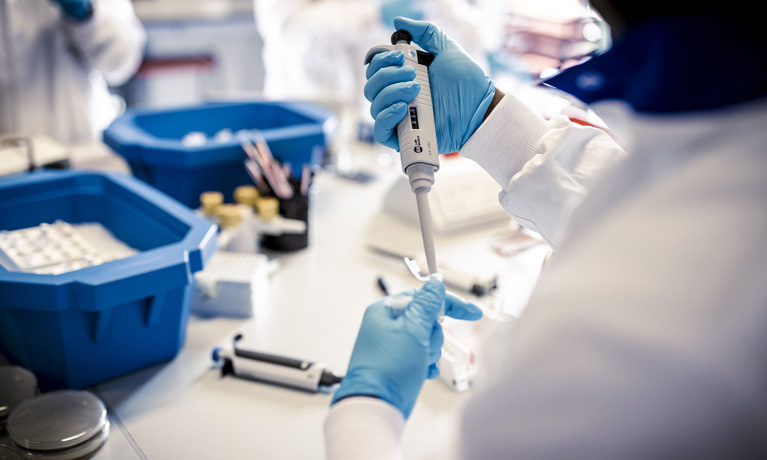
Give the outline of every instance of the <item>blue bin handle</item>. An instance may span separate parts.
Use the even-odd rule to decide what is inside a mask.
[[[186,286],[192,282],[192,270],[188,261],[189,256],[175,258],[169,247],[154,251],[149,251],[124,259],[113,267],[108,263],[73,273],[70,298],[73,306],[86,311],[99,311],[122,304],[152,297],[161,292]]]
[[[155,326],[159,323],[161,315],[167,296],[167,292],[161,292],[154,296],[143,299],[145,303],[143,322],[145,327],[149,328]],[[110,324],[112,323],[111,318],[113,309],[109,308],[103,310],[91,312],[93,319],[91,330],[91,339],[93,343],[103,342],[108,335]]]

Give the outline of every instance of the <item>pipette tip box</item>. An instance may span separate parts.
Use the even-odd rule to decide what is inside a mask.
[[[221,102],[167,109],[130,109],[110,125],[103,133],[104,142],[128,161],[133,174],[191,208],[198,207],[200,194],[213,189],[223,193],[226,201],[233,201],[233,191],[238,185],[253,184],[243,164],[246,157],[241,145],[243,141],[262,136],[277,160],[290,165],[293,171],[301,171],[303,164],[320,165],[325,147],[329,145],[335,132],[336,118],[330,110],[308,102],[251,101],[247,102]]]
[[[269,288],[269,261],[266,255],[258,253],[248,253],[219,251],[212,257],[208,266],[203,270],[195,274],[196,289],[191,308],[192,313],[202,317],[220,317],[247,318],[253,316],[257,310],[264,307],[268,298]]]
[[[12,363],[28,368],[37,375],[42,389],[81,388],[155,364],[172,359],[183,345],[193,288],[193,274],[203,269],[216,250],[216,228],[214,224],[195,215],[192,211],[138,180],[122,174],[66,171],[42,171],[0,179],[0,231],[10,232],[60,221],[71,223],[100,223],[116,237],[139,252],[123,258],[58,274],[37,273],[14,270],[0,264],[0,353]]]

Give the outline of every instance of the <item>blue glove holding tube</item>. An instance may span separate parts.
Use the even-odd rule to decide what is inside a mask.
[[[437,319],[444,302],[445,315],[458,319],[477,320],[483,315],[478,307],[451,294],[446,294],[443,282],[432,278],[420,289],[405,292],[399,295],[413,296],[401,314],[397,314],[392,307],[386,305],[392,297],[386,297],[372,304],[366,311],[351,357],[348,370],[333,398],[332,405],[348,396],[368,396],[377,397],[391,404],[400,410],[406,419],[409,417],[425,379],[434,379],[440,374],[437,366],[445,336]]]
[[[481,124],[495,94],[494,84],[477,63],[455,42],[434,24],[397,17],[394,21],[395,28],[408,31],[413,38],[413,42],[436,57],[429,67],[429,73],[439,153],[449,153],[458,151]],[[366,71],[367,81],[364,90],[365,97],[371,102],[371,114],[375,120],[374,139],[381,144],[399,150],[395,127],[407,113],[407,102],[415,98],[421,87],[415,80],[415,70],[410,66],[404,65],[404,54],[400,51],[391,51],[377,54],[371,61]]]
[[[77,21],[83,21],[91,16],[93,9],[91,0],[51,0],[52,2],[60,5],[63,12],[71,19]]]

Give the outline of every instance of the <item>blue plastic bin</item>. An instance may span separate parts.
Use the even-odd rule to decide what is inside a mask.
[[[216,249],[216,230],[214,225],[168,197],[137,180],[121,174],[45,171],[0,179],[0,230],[16,230],[61,220],[71,223],[99,222],[119,239],[141,252],[130,257],[59,275],[45,275],[8,271],[0,265],[0,352],[13,363],[26,367],[35,373],[43,389],[80,388],[173,358],[183,344],[193,286],[193,273],[202,269]]]
[[[104,142],[127,160],[134,175],[192,208],[198,208],[200,193],[213,190],[224,193],[225,199],[231,202],[233,190],[240,185],[252,183],[243,165],[246,156],[241,146],[241,140],[236,138],[225,142],[216,142],[213,138],[217,132],[226,129],[233,131],[259,129],[275,157],[282,162],[290,164],[294,172],[299,173],[304,164],[317,165],[321,163],[324,149],[330,141],[334,125],[332,112],[309,103],[264,101],[258,102],[216,103],[173,109],[131,109],[112,123],[103,134]],[[205,145],[193,147],[182,145],[182,138],[190,132],[204,132],[209,139]]]

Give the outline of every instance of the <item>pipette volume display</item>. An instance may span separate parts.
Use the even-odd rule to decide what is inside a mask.
[[[397,126],[397,132],[403,171],[408,176],[411,187],[416,197],[425,254],[429,272],[436,275],[437,269],[432,223],[428,199],[428,195],[434,182],[434,174],[439,168],[436,133],[428,71],[428,65],[433,61],[434,56],[421,50],[410,44],[412,37],[407,31],[397,30],[391,37],[392,45],[376,45],[366,53],[365,64],[369,64],[375,55],[382,52],[397,50],[404,52],[406,64],[412,66],[416,72],[415,81],[419,83],[421,88],[416,98],[408,103],[408,113]]]

